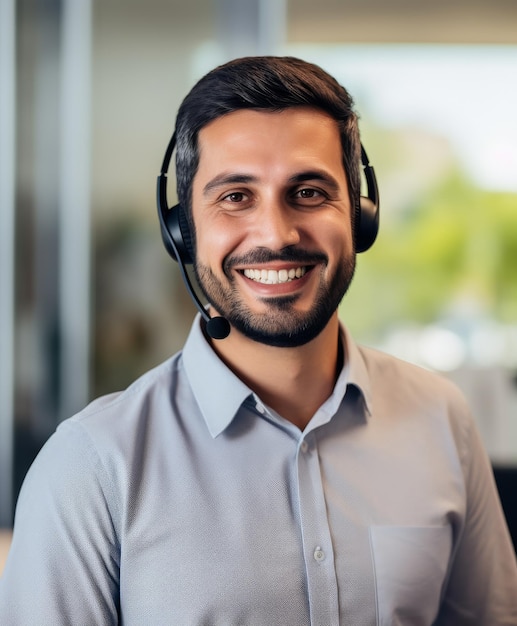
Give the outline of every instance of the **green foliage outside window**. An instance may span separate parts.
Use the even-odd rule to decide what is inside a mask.
[[[467,317],[482,316],[504,324],[517,324],[517,194],[478,190],[457,172],[453,172],[416,204],[384,219],[378,241],[368,253],[359,256],[357,274],[350,291],[341,304],[341,316],[358,335],[375,341],[392,327],[407,324],[426,324],[451,317]]]

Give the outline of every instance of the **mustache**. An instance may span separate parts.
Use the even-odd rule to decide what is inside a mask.
[[[223,264],[223,269],[227,276],[234,267],[246,265],[249,266],[275,262],[286,262],[297,263],[301,265],[315,265],[321,263],[328,264],[328,256],[321,252],[310,251],[305,249],[293,246],[290,246],[277,251],[266,248],[257,248],[239,256],[230,256],[226,258]]]

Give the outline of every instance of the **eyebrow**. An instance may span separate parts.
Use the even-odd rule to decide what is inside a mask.
[[[244,174],[229,174],[223,173],[215,177],[206,184],[203,189],[203,195],[207,195],[215,189],[226,185],[241,184],[248,184],[253,182],[257,182],[257,178],[253,176]]]
[[[340,186],[336,179],[325,171],[317,169],[319,170],[311,170],[303,172],[296,174],[289,178],[289,183],[301,183],[309,181],[320,181],[326,184],[331,190],[335,192],[339,191]]]
[[[203,195],[207,195],[215,189],[223,186],[237,184],[246,184],[258,182],[258,178],[252,175],[244,174],[233,174],[223,173],[216,176],[205,185],[203,189]],[[295,174],[288,179],[288,184],[297,184],[309,181],[320,181],[326,184],[332,190],[336,192],[341,188],[335,178],[322,170],[309,170]]]

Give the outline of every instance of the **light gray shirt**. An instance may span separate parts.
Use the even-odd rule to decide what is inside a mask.
[[[203,336],[198,317],[183,350],[120,393],[101,398],[60,426],[44,447],[27,475],[18,503],[12,548],[0,586],[0,623],[4,626],[110,625],[141,626],[179,625],[322,626],[339,625],[517,625],[517,573],[515,558],[496,493],[490,465],[462,396],[451,384],[436,375],[370,349],[357,347],[343,328],[346,359],[332,396],[321,406],[303,432],[270,409],[220,361]]]

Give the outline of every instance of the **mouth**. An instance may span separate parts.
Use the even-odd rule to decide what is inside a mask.
[[[242,274],[247,278],[257,283],[271,285],[288,283],[302,278],[311,267],[306,266],[301,266],[293,268],[276,270],[272,269],[258,269],[248,268],[241,271]]]

